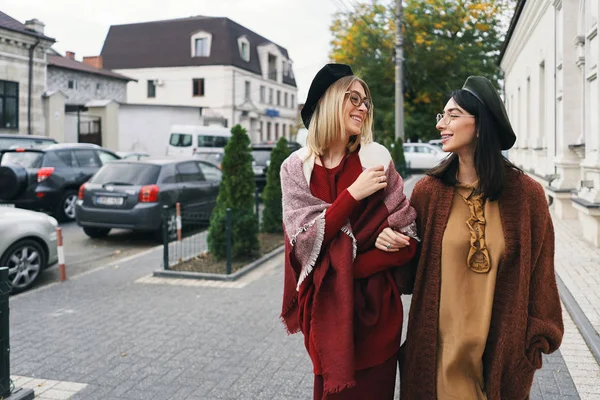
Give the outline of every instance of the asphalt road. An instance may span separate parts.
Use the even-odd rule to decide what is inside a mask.
[[[89,238],[77,224],[73,222],[61,224],[63,235],[63,243],[67,278],[83,273],[108,264],[118,265],[119,260],[136,254],[160,244],[153,237],[151,233],[139,233],[126,230],[112,230],[107,237],[99,239]],[[35,287],[42,286],[57,281],[59,277],[59,269],[57,264],[42,273]]]

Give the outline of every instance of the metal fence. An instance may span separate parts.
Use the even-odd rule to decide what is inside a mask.
[[[175,208],[164,206],[162,215],[163,245],[163,269],[168,270],[177,265],[202,257],[209,257],[209,252],[207,240],[211,213],[206,213],[190,211],[186,210],[177,203]],[[227,209],[226,226],[227,247],[226,250],[226,274],[231,274],[232,270],[232,263],[231,248],[232,244],[231,225],[231,209]],[[260,220],[262,208],[258,189],[255,194],[255,213],[259,216],[258,220],[260,225]]]

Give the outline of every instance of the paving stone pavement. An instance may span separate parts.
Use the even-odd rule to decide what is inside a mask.
[[[141,278],[148,277],[161,263],[161,251],[153,251],[122,265],[110,266],[65,282],[11,297],[11,372],[16,375],[47,380],[76,382],[88,385],[70,398],[87,400],[106,399],[128,400],[141,399],[209,400],[220,399],[311,399],[313,381],[310,362],[303,346],[301,335],[287,336],[279,319],[282,285],[282,257],[278,256],[246,277],[246,284],[235,287],[217,287],[146,283]],[[532,399],[578,399],[572,381],[561,354],[546,357],[545,368],[538,372],[532,395]]]

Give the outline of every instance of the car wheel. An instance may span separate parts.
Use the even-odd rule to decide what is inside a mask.
[[[101,238],[106,237],[109,233],[111,229],[109,228],[103,228],[87,227],[83,227],[83,230],[85,234],[91,238]]]
[[[155,232],[155,236],[156,240],[162,243],[164,241],[163,232],[163,227],[166,222],[167,230],[167,237],[169,242],[173,241],[177,239],[177,225],[176,214],[174,210],[168,212],[166,218],[161,225],[159,229]]]
[[[55,215],[58,220],[62,222],[69,222],[75,220],[75,207],[78,196],[77,192],[73,190],[67,190],[63,195],[58,205],[56,210]]]
[[[21,292],[31,287],[39,276],[42,270],[46,265],[46,255],[43,249],[36,241],[30,239],[26,239],[17,242],[10,246],[0,259],[0,265],[8,268],[9,281],[11,284],[13,293]]]

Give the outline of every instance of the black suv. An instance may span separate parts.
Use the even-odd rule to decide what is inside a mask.
[[[277,142],[265,142],[267,143],[253,144],[251,146],[253,161],[252,165],[257,189],[261,192],[266,185],[267,173],[267,169],[270,163],[270,158],[272,150],[276,147]],[[301,148],[301,144],[294,142],[288,142],[288,147],[291,153]]]
[[[0,152],[0,204],[35,210],[47,211],[61,221],[75,221],[75,204],[77,199],[79,187],[84,183],[107,162],[121,158],[117,154],[96,145],[86,144],[54,144],[40,149],[24,148],[17,148]]]

